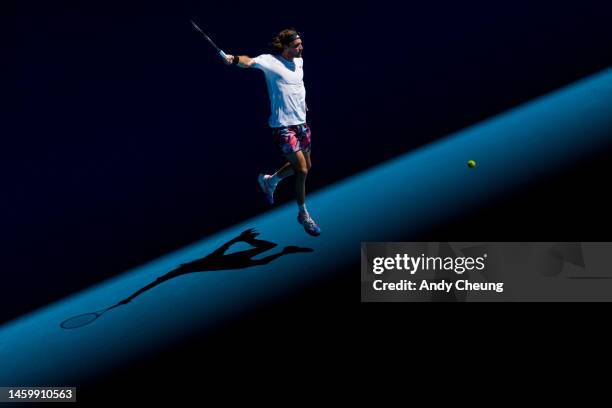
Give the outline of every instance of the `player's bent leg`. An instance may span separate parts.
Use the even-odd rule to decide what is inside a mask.
[[[260,173],[258,176],[258,182],[261,189],[265,196],[268,203],[270,204],[274,204],[274,192],[277,186],[281,180],[294,174],[294,171],[291,163],[288,162],[280,168],[275,174],[271,175]]]
[[[304,228],[307,233],[314,236],[320,235],[321,230],[307,211],[305,203],[305,182],[308,172],[308,166],[306,158],[307,153],[301,151],[297,151],[286,156],[287,158],[292,164],[296,178],[296,199],[299,209],[297,220]]]
[[[305,157],[306,167],[309,172],[312,166],[311,161],[311,155],[310,151],[303,151],[304,159]]]
[[[298,205],[303,205],[305,202],[305,182],[308,171],[306,161],[304,155],[302,151],[298,151],[287,154],[286,157],[291,164],[295,175],[296,198]]]

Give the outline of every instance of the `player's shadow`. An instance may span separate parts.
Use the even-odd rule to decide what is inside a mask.
[[[128,303],[141,294],[169,280],[188,273],[211,271],[241,269],[261,265],[266,265],[280,257],[289,254],[313,252],[313,249],[294,246],[287,246],[277,253],[258,259],[253,258],[277,246],[275,243],[255,238],[259,235],[253,228],[244,231],[238,236],[227,242],[205,257],[181,265],[177,268],[159,277],[154,281],[143,287],[128,297],[105,309],[75,316],[64,321],[59,325],[64,329],[72,329],[82,327],[93,322],[103,314],[115,308]],[[253,248],[228,254],[225,253],[232,245],[239,242],[249,243]]]

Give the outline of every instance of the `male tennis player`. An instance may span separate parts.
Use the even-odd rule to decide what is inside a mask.
[[[271,44],[274,49],[274,54],[264,54],[254,58],[242,55],[226,55],[225,62],[243,68],[258,68],[264,72],[271,104],[271,114],[269,120],[269,125],[272,129],[275,143],[280,147],[282,153],[288,161],[273,175],[260,174],[258,180],[261,188],[270,204],[274,203],[274,191],[279,182],[288,176],[295,175],[295,183],[297,199],[299,210],[297,220],[304,228],[306,232],[314,236],[320,235],[321,230],[308,213],[305,203],[305,182],[307,174],[311,167],[311,131],[306,122],[306,113],[307,109],[305,99],[306,92],[303,80],[303,59],[301,58],[303,47],[299,33],[292,29],[285,29],[275,36]]]

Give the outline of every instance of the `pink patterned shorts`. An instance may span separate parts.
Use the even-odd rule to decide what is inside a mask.
[[[305,123],[304,124],[289,126],[287,127],[273,128],[274,141],[280,148],[283,154],[285,155],[302,150],[306,152],[310,152],[311,146],[311,131],[309,126]]]

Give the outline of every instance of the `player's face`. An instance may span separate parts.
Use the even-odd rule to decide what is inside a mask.
[[[294,58],[301,58],[302,53],[303,49],[302,40],[298,38],[298,39],[294,40],[287,48],[290,55]]]

